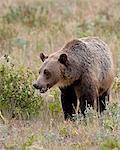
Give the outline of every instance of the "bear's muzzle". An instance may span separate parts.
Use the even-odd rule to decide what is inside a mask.
[[[40,85],[35,81],[34,80],[33,85],[36,89],[40,91],[40,93],[45,93],[48,89],[48,87],[46,86]]]

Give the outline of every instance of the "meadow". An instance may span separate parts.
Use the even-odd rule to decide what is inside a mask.
[[[26,1],[22,0],[1,0],[0,3],[0,110],[6,121],[2,119],[0,121],[0,150],[120,150],[120,0],[40,0],[30,0]],[[113,56],[114,64],[115,78],[111,93],[111,100],[107,107],[107,109],[101,116],[91,109],[86,111],[87,118],[85,118],[81,115],[75,115],[76,122],[65,122],[63,116],[60,99],[60,91],[56,88],[51,89],[46,94],[41,94],[33,88],[32,83],[38,75],[38,71],[42,62],[39,57],[40,51],[49,54],[62,48],[66,43],[72,39],[84,37],[86,36],[95,36],[99,37],[107,43],[111,49]]]

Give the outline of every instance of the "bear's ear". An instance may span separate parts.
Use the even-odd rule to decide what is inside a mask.
[[[46,56],[42,53],[40,53],[40,57],[43,62],[46,61],[44,60],[48,58],[48,56]]]
[[[58,61],[63,64],[66,65],[67,65],[67,55],[65,54],[61,54],[59,57]]]

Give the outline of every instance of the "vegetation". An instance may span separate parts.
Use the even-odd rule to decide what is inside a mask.
[[[32,83],[33,77],[32,79],[33,73],[31,70],[22,68],[23,67],[19,67],[19,69],[17,69],[12,65],[13,66],[7,65],[2,65],[4,64],[0,65],[0,105],[0,109],[1,109],[3,113],[7,113],[7,116],[8,114],[11,119],[11,117],[20,118],[28,118],[31,116],[39,114],[40,110],[42,106],[43,101],[41,96],[36,96],[35,94],[35,90],[31,87]]]
[[[96,149],[105,150],[120,150],[120,68],[120,12],[119,14],[120,6],[120,0],[111,0],[107,1],[103,0],[98,1],[96,0],[60,0],[35,0],[37,1],[30,0],[25,2],[24,0],[15,0],[7,1],[1,0],[0,5],[0,86],[0,110],[2,114],[10,122],[4,126],[1,119],[0,128],[0,149],[11,150],[46,150],[44,149],[57,150],[61,149],[80,150],[88,149],[92,150]],[[61,107],[59,89],[52,89],[45,94],[41,95],[32,87],[32,83],[36,78],[41,63],[39,59],[39,54],[41,50],[48,54],[53,52],[59,49],[70,40],[74,38],[79,38],[85,36],[98,36],[108,43],[113,53],[115,73],[115,81],[113,85],[111,99],[112,99],[106,111],[101,116],[91,109],[86,112],[87,116],[85,120],[81,115],[75,115],[76,122],[64,122],[63,115]]]

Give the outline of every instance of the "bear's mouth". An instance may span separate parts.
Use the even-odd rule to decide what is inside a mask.
[[[48,91],[47,90],[51,88],[53,86],[49,84],[48,83],[46,87],[39,88],[40,93],[44,93]]]
[[[40,93],[44,93],[49,89],[47,88],[43,88],[39,89]]]

